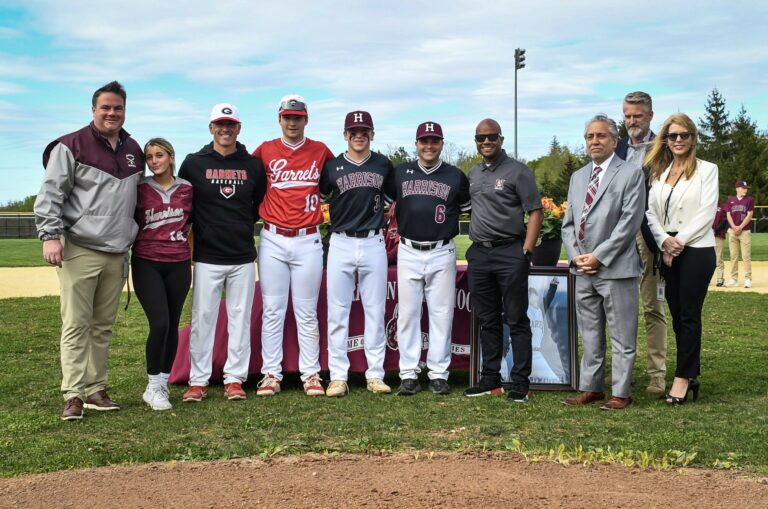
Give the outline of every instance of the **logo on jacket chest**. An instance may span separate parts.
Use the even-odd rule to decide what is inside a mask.
[[[126,159],[128,167],[132,168],[136,168],[135,160],[135,156],[132,154],[126,154]]]
[[[232,185],[224,185],[220,186],[220,193],[223,197],[227,199],[231,198],[235,194],[236,190],[236,186]]]
[[[506,179],[500,178],[498,179],[496,179],[494,189],[497,190],[503,190],[505,185]]]

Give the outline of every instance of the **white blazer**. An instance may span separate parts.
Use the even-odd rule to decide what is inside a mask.
[[[665,239],[670,237],[666,232],[678,232],[676,237],[684,242],[686,246],[697,247],[715,247],[715,241],[712,225],[717,207],[719,196],[718,168],[715,164],[697,159],[696,169],[690,180],[683,178],[676,185],[670,197],[670,187],[664,185],[671,169],[671,165],[663,172],[658,180],[654,181],[649,192],[647,216],[649,226],[660,249]],[[665,224],[665,206],[668,196],[670,199],[667,219]]]

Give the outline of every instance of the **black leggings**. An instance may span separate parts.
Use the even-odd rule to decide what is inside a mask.
[[[674,259],[671,267],[662,266],[662,274],[666,282],[666,295],[669,309],[673,319],[673,329],[675,333],[677,345],[677,363],[675,376],[682,378],[697,378],[700,372],[702,325],[702,309],[710,281],[715,269],[715,252],[713,247],[695,248],[686,246],[680,255]]]
[[[149,323],[149,332],[146,345],[147,374],[154,375],[170,372],[176,353],[178,342],[178,329],[180,317],[191,282],[190,261],[174,262],[156,262],[133,256],[132,261],[133,281],[135,292],[143,308]]]

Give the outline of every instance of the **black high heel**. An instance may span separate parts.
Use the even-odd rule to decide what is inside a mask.
[[[698,400],[700,385],[698,379],[694,378],[688,378],[688,386],[685,393],[685,396],[681,398],[672,396],[668,393],[664,397],[666,404],[673,406],[677,405],[681,405],[687,402],[689,392],[693,393],[692,394],[692,401],[695,402]]]

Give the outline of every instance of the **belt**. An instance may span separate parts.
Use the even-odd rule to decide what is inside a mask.
[[[400,243],[404,244],[417,250],[426,251],[438,248],[448,244],[451,241],[447,240],[442,240],[431,242],[420,242],[412,241],[403,237],[400,238]]]
[[[366,238],[373,237],[382,233],[382,229],[370,229],[372,230],[355,231],[351,231],[333,232],[352,238]]]
[[[319,231],[317,226],[313,226],[304,228],[295,229],[285,228],[265,222],[264,223],[264,228],[269,231],[273,233],[281,235],[287,237],[293,237],[310,235],[318,232]]]
[[[490,248],[504,246],[513,244],[519,241],[521,239],[518,237],[513,237],[509,238],[490,241],[478,241],[475,243],[483,247]]]

